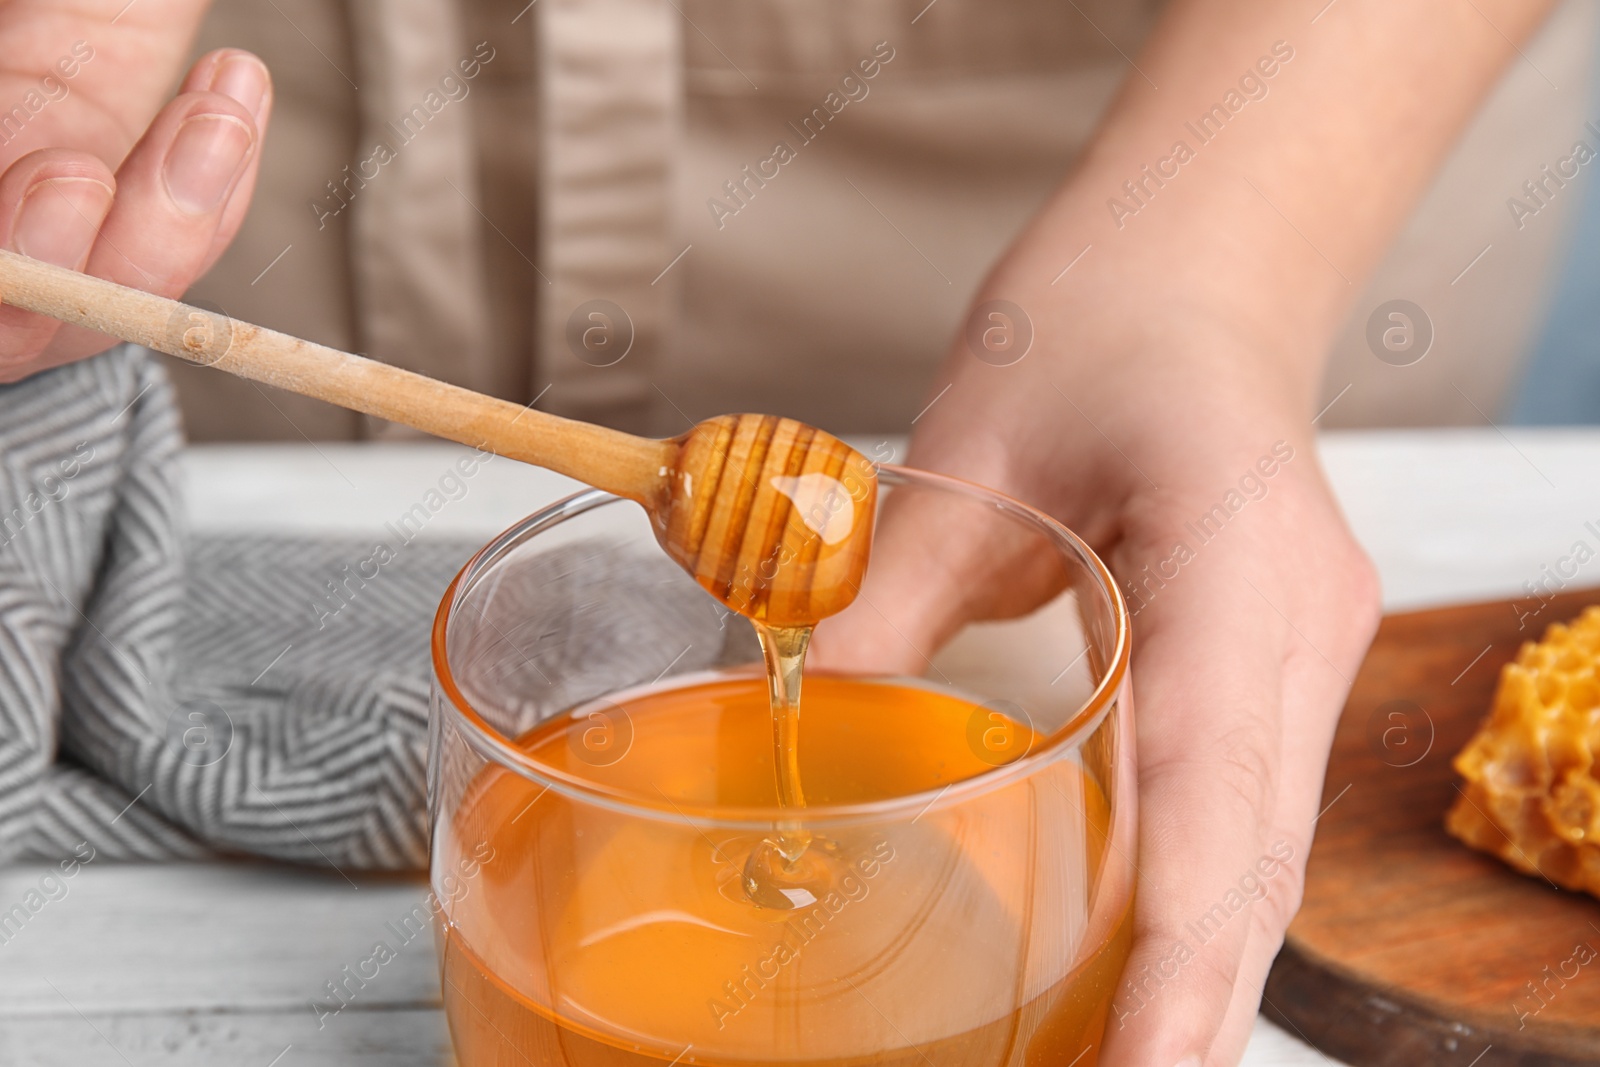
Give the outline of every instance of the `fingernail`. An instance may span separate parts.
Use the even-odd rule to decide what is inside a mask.
[[[259,119],[260,110],[265,98],[269,83],[268,71],[262,63],[252,55],[233,55],[220,64],[215,71],[210,86],[211,90],[234,99]]]
[[[89,178],[57,178],[39,182],[28,190],[13,222],[10,246],[27,256],[59,266],[78,269],[85,260],[113,197],[112,189],[100,181]]]
[[[253,144],[253,133],[243,122],[231,116],[214,114],[198,114],[185,120],[179,129],[165,161],[164,179],[170,196],[180,209],[191,215],[205,214],[217,208],[232,189]]]

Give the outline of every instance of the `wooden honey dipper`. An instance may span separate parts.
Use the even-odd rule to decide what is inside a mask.
[[[162,297],[0,250],[0,301],[232,374],[420,429],[430,434],[538,465],[639,503],[647,510],[663,549],[709,592],[737,612],[774,629],[806,627],[845,608],[854,598],[865,570],[875,509],[876,478],[870,461],[833,436],[791,419],[756,415],[723,415],[700,423],[681,436],[663,440],[644,438],[541,412]]]

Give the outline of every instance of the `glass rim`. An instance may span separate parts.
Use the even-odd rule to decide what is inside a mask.
[[[679,803],[663,795],[659,802],[636,793],[608,787],[530,756],[479,714],[457,684],[449,662],[447,637],[464,583],[476,578],[506,550],[551,526],[605,504],[627,499],[588,487],[552,503],[501,531],[462,565],[441,597],[431,632],[431,658],[435,682],[446,698],[454,726],[481,756],[570,798],[640,817],[696,822],[726,828],[763,829],[798,816],[795,810],[777,806],[747,807]],[[1085,565],[1111,609],[1115,634],[1106,671],[1070,718],[1016,759],[942,787],[869,801],[808,805],[801,816],[807,824],[847,822],[864,818],[883,819],[903,810],[920,815],[1025,777],[1071,750],[1099,725],[1123,689],[1130,660],[1131,622],[1123,596],[1107,566],[1080,537],[1052,517],[999,491],[957,477],[890,464],[877,464],[891,485],[923,485],[976,497],[1032,523]]]

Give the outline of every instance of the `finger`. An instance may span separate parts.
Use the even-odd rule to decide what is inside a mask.
[[[1299,910],[1314,831],[1325,810],[1324,791],[1327,757],[1348,691],[1348,680],[1375,632],[1381,600],[1371,564],[1356,551],[1327,569],[1342,576],[1339,587],[1322,601],[1342,604],[1341,610],[1313,613],[1291,638],[1284,668],[1284,728],[1276,819],[1268,834],[1268,851],[1275,855],[1290,854],[1277,877],[1264,883],[1262,899],[1253,908],[1249,938],[1241,963],[1232,1001],[1211,1051],[1216,1063],[1235,1063],[1248,1043],[1260,1010],[1266,979],[1293,915]],[[1349,783],[1334,782],[1327,806],[1340,802]],[[1330,526],[1339,520],[1331,515],[1318,520]],[[1322,621],[1338,619],[1337,626]]]
[[[1059,548],[1050,542],[1061,534],[1020,508],[997,508],[988,491],[948,478],[936,486],[880,486],[884,501],[874,538],[871,560],[854,604],[817,627],[808,662],[818,669],[877,674],[924,674],[939,648],[969,621],[1019,616],[1050,600],[1066,586],[1068,579]]]
[[[1278,516],[1320,535],[1287,558],[1268,549],[1285,541],[1275,524],[1210,547],[1167,586],[1150,589],[1136,625],[1143,874],[1135,945],[1108,1043],[1107,1064],[1204,1062],[1230,1064],[1248,1039],[1267,970],[1299,901],[1327,752],[1349,684],[1376,624],[1376,585],[1365,559],[1339,532],[1340,518],[1320,493],[1280,494],[1279,510],[1311,507],[1317,514]]]
[[[1261,1008],[1266,977],[1283,941],[1282,930],[1276,930],[1271,920],[1261,918],[1253,911],[1248,941],[1235,982],[1235,993],[1212,1046],[1206,1064],[1235,1064],[1240,1062],[1252,1036]],[[1285,887],[1274,884],[1271,893],[1287,892]],[[1277,882],[1289,878],[1289,873],[1277,874]]]
[[[1260,1009],[1267,975],[1282,944],[1285,931],[1301,903],[1307,861],[1321,797],[1328,749],[1337,717],[1321,705],[1328,690],[1330,666],[1299,645],[1300,639],[1292,636],[1284,671],[1285,725],[1276,816],[1267,833],[1264,854],[1281,861],[1271,874],[1256,881],[1260,895],[1251,905],[1249,932],[1228,1008],[1211,1048],[1211,1059],[1218,1063],[1235,1063],[1249,1042]]]
[[[101,222],[112,205],[116,181],[105,163],[86,153],[62,149],[45,149],[23,156],[0,176],[0,233],[7,234],[5,248],[49,263],[78,270],[85,265]],[[9,307],[0,308],[0,380],[15,381],[44,367],[39,357],[61,327],[56,320]]]
[[[265,139],[274,101],[274,92],[270,74],[264,62],[251,53],[239,49],[227,48],[213,51],[198,59],[184,80],[180,93],[211,91],[230,97],[249,111],[254,121],[258,144]],[[259,173],[260,155],[259,150],[229,198],[201,275],[210,269],[236,236],[249,208]]]
[[[117,174],[118,194],[87,261],[86,272],[118,283],[171,297],[180,296],[207,265],[231,195],[257,163],[257,137],[253,119],[239,102],[218,93],[206,92],[181,95],[162,111],[123,162]],[[104,349],[107,342],[103,335],[71,326],[62,328],[44,355],[47,361],[64,362]]]
[[[957,493],[888,487],[861,594],[849,609],[818,627],[809,662],[837,670],[921,674],[935,651],[968,622],[1024,615],[1059,593],[1067,579],[1059,566],[1060,548],[986,500],[976,504]],[[1056,396],[1047,379],[1027,370],[1011,379],[1012,388],[993,393],[961,381],[950,387],[951,399],[935,407],[913,438],[909,464],[994,489],[1070,522],[1074,532],[1092,545],[1105,543],[1118,533],[1106,517],[1115,515],[1128,490],[1103,474],[1121,459],[1102,455],[1097,435],[1068,450],[1054,437],[1029,436],[1039,398]],[[1058,416],[1081,430],[1084,417],[1063,401]]]
[[[1160,590],[1135,619],[1135,692],[1138,709],[1141,845],[1141,882],[1135,913],[1135,944],[1113,1005],[1103,1063],[1110,1067],[1187,1067],[1204,1061],[1234,997],[1235,981],[1248,943],[1253,887],[1264,876],[1277,874],[1283,858],[1272,856],[1264,839],[1275,806],[1281,738],[1281,663],[1287,626],[1240,578],[1244,545],[1240,539],[1188,564],[1180,579]]]

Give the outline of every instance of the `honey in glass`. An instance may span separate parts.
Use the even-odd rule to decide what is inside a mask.
[[[1007,524],[1035,557],[1059,558],[1057,608],[1015,622],[1054,657],[944,665],[938,686],[925,680],[806,674],[803,727],[790,735],[795,773],[781,776],[768,683],[756,656],[724,652],[713,668],[675,677],[626,650],[607,650],[602,637],[645,611],[692,629],[685,603],[711,603],[686,575],[651,572],[636,583],[660,603],[604,595],[606,576],[633,572],[618,559],[636,548],[659,559],[650,531],[610,522],[616,498],[584,493],[520,524],[485,549],[457,578],[436,621],[433,739],[433,865],[445,1006],[461,1067],[834,1064],[996,1067],[1095,1064],[1115,984],[1129,950],[1134,814],[1126,678],[1126,617],[1104,567],[1068,532],[994,493],[886,467],[890,492],[921,495],[956,520]],[[795,835],[804,842],[786,876],[751,886],[752,856]],[[803,785],[804,808],[779,785]],[[582,664],[598,655],[605,661],[585,677]]]

